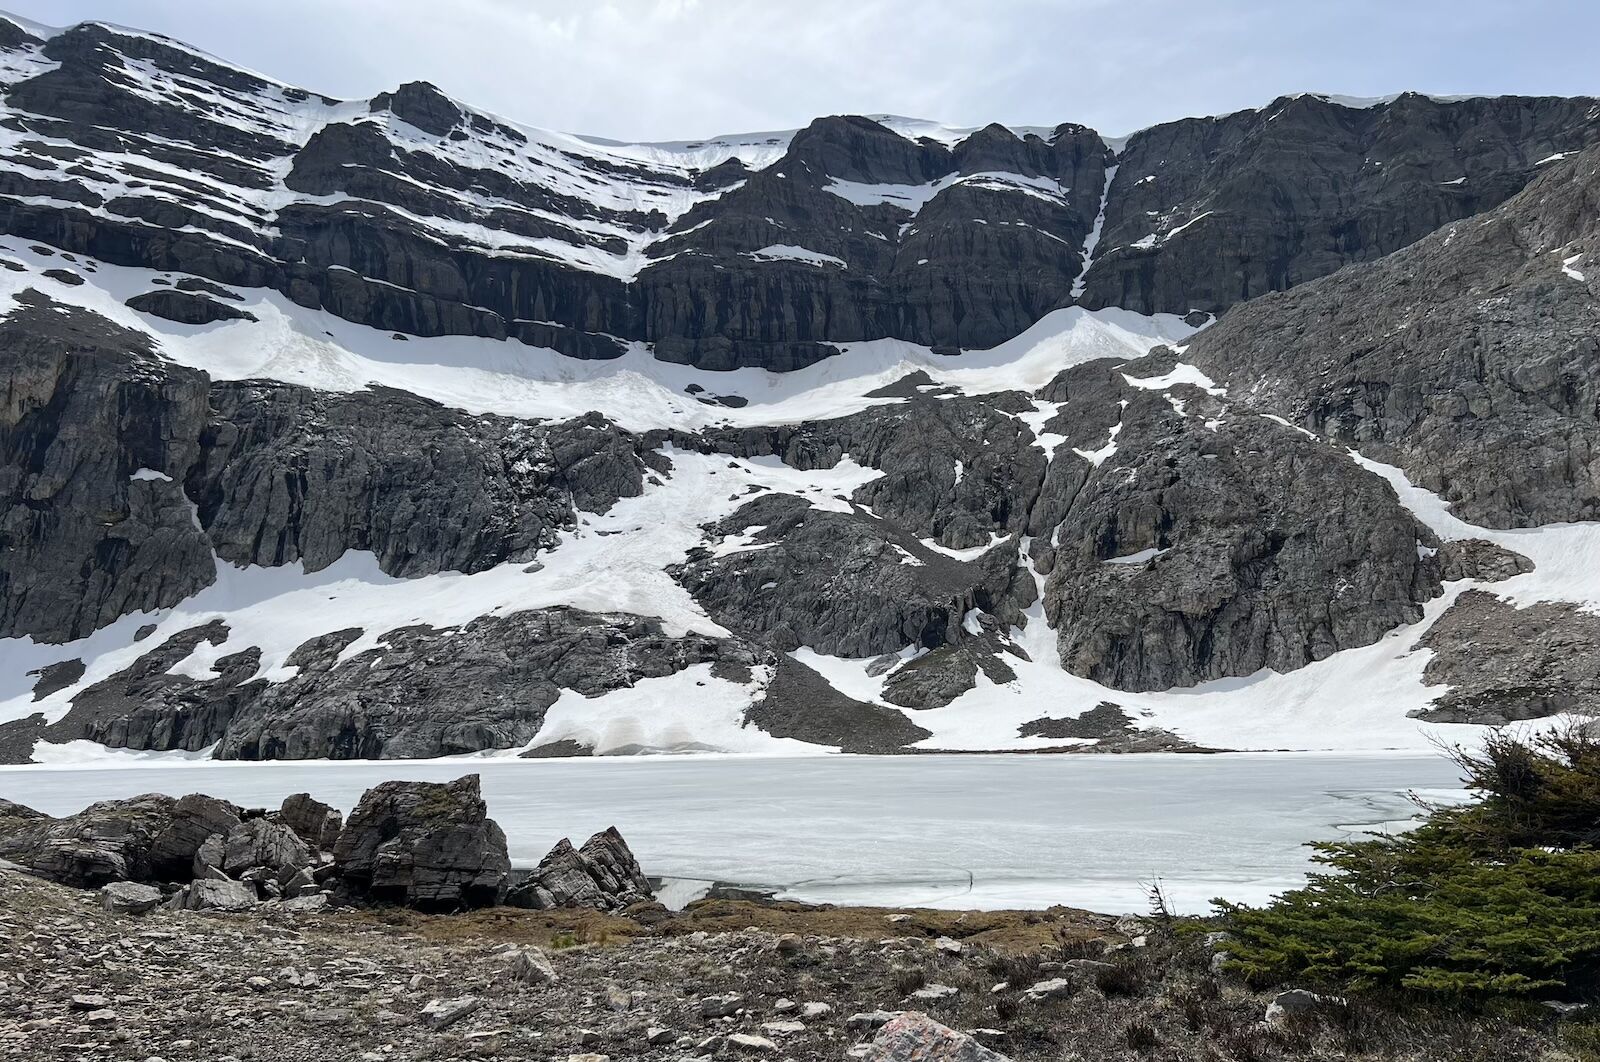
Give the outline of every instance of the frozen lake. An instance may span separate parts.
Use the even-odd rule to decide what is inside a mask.
[[[1438,798],[1461,791],[1455,766],[1441,757],[1408,755],[1241,754],[1209,756],[950,756],[761,758],[677,757],[590,760],[223,764],[209,761],[116,766],[0,768],[0,796],[50,813],[69,814],[94,801],[146,792],[204,792],[250,806],[274,805],[290,792],[307,791],[348,811],[365,788],[391,778],[443,781],[477,770],[493,817],[506,829],[514,862],[534,863],[563,835],[577,843],[610,824],[622,830],[649,875],[783,887],[786,896],[824,902],[971,908],[1038,908],[1061,903],[1105,911],[1143,911],[1145,883],[1158,879],[1180,909],[1203,912],[1213,896],[1254,902],[1300,882],[1309,864],[1303,844],[1403,822],[1414,813],[1408,790]]]

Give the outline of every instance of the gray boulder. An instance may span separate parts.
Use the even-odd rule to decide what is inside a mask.
[[[335,845],[343,825],[343,816],[338,810],[329,805],[315,799],[309,793],[298,793],[285,798],[276,820],[288,827],[313,851],[331,851]]]
[[[575,849],[567,838],[560,841],[542,861],[530,877],[513,888],[505,899],[510,905],[542,910],[585,907],[606,910],[619,910],[653,896],[649,882],[620,833],[613,827],[591,837],[580,849]]]
[[[333,852],[334,863],[346,889],[370,902],[399,904],[433,912],[497,905],[504,896],[510,867],[504,832],[487,817],[478,775],[472,773],[447,784],[399,781],[385,782],[365,792],[342,831]]]
[[[233,828],[226,836],[221,869],[232,877],[254,868],[267,868],[275,872],[287,867],[291,874],[310,865],[311,855],[305,843],[287,826],[262,818],[251,818]]]
[[[161,891],[153,886],[132,882],[123,881],[107,884],[101,888],[100,895],[102,908],[110,913],[138,915],[153,909],[161,903],[164,897]]]
[[[199,794],[176,799],[158,794],[148,794],[123,800],[99,802],[72,816],[61,818],[0,818],[0,856],[31,867],[43,876],[64,884],[92,888],[123,880],[151,883],[190,880],[196,853],[211,834],[228,831],[239,822],[237,807]]]
[[[256,889],[244,882],[214,879],[201,879],[191,883],[180,892],[182,909],[192,911],[209,911],[238,912],[254,908],[258,900]]]
[[[1311,1014],[1321,1005],[1335,1001],[1303,989],[1294,989],[1278,993],[1269,1004],[1265,1011],[1264,1020],[1271,1025],[1282,1025],[1296,1018]]]

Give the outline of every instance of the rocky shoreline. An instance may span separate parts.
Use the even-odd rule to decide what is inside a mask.
[[[0,946],[0,1057],[228,1062],[345,1058],[371,1062],[456,1059],[674,1062],[716,1058],[945,1060],[1409,1058],[1547,1059],[1548,1035],[1501,1019],[1410,1015],[1361,1002],[1245,985],[1227,974],[1224,936],[1165,918],[1116,918],[1074,910],[971,912],[821,906],[765,900],[705,899],[673,912],[657,901],[621,835],[606,829],[580,847],[563,841],[529,874],[511,870],[502,832],[484,813],[475,775],[448,784],[388,782],[368,790],[347,819],[304,793],[273,811],[241,809],[205,796],[145,796],[101,803],[59,820],[10,803],[0,806]]]

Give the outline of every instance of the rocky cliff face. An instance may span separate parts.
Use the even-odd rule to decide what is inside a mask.
[[[1549,164],[1540,178],[1513,199],[1469,222],[1448,225],[1391,257],[1240,307],[1197,338],[1188,355],[1220,379],[1251,390],[1251,401],[1373,457],[1400,465],[1418,483],[1450,502],[1459,517],[1495,528],[1595,519],[1600,510],[1595,372],[1600,351],[1600,151],[1591,149],[1570,160]]]
[[[838,344],[889,337],[950,349],[994,346],[1071,301],[1151,312],[1212,312],[1385,254],[1516,194],[1549,156],[1580,149],[1600,136],[1595,100],[1508,98],[1437,101],[1413,94],[1361,107],[1316,96],[1285,97],[1260,110],[1164,124],[1135,134],[1115,153],[1098,132],[1071,124],[1021,133],[996,125],[917,139],[896,130],[893,120],[828,116],[789,136],[664,147],[613,145],[514,127],[413,82],[365,101],[334,101],[230,67],[167,39],[87,22],[42,40],[8,22],[5,124],[12,159],[0,173],[0,230],[113,262],[278,290],[295,302],[386,331],[515,339],[580,358],[616,358],[631,340],[651,343],[658,357],[719,370],[744,365],[790,370],[835,353]],[[143,296],[145,308],[191,315],[211,309],[170,293]]]
[[[794,133],[673,145],[621,145],[515,127],[414,82],[366,101],[332,101],[241,71],[168,39],[88,23],[44,38],[0,19],[0,379],[0,760],[74,743],[245,759],[634,753],[638,751],[1090,747],[1112,726],[1124,747],[1305,747],[1342,685],[1387,676],[1344,740],[1404,745],[1423,723],[1550,715],[1588,701],[1556,695],[1569,645],[1588,638],[1590,538],[1596,503],[1595,430],[1600,110],[1593,100],[1286,97],[1259,111],[1169,123],[1114,142],[1087,128],[950,130],[887,117],[825,117]],[[1293,706],[1242,733],[1202,704]],[[1562,638],[1513,655],[1537,616],[1559,617]],[[1471,659],[1487,643],[1506,667]]]
[[[163,364],[147,335],[119,328],[99,315],[60,305],[32,291],[23,294],[0,326],[0,358],[6,369],[5,407],[0,424],[0,497],[5,501],[0,526],[0,636],[34,636],[62,642],[85,636],[121,615],[173,605],[211,582],[209,548],[178,482],[199,454],[196,427],[206,408],[206,379],[201,373]]]
[[[1492,208],[1522,189],[1551,159],[1578,151],[1600,137],[1600,111],[1591,99],[1480,98],[1445,102],[1406,92],[1389,102],[1352,105],[1312,94],[1281,98],[1263,109],[1214,118],[1189,119],[1144,130],[1129,138],[1108,196],[1101,251],[1085,283],[1087,304],[1124,306],[1146,312],[1219,312],[1237,303],[1326,275],[1351,262],[1371,261],[1410,244],[1445,224]]]

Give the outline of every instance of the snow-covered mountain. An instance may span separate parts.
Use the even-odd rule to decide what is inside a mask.
[[[1596,703],[1596,395],[1600,105],[1589,99],[1286,96],[1257,111],[1170,123],[1114,140],[1084,127],[959,129],[889,116],[819,118],[804,130],[641,145],[541,131],[477,111],[418,82],[361,102],[321,98],[151,34],[93,23],[57,30],[0,18],[0,352],[7,382],[0,438],[0,761],[134,753],[260,758],[938,749],[1376,748],[1418,745],[1442,728],[1571,713]]]

